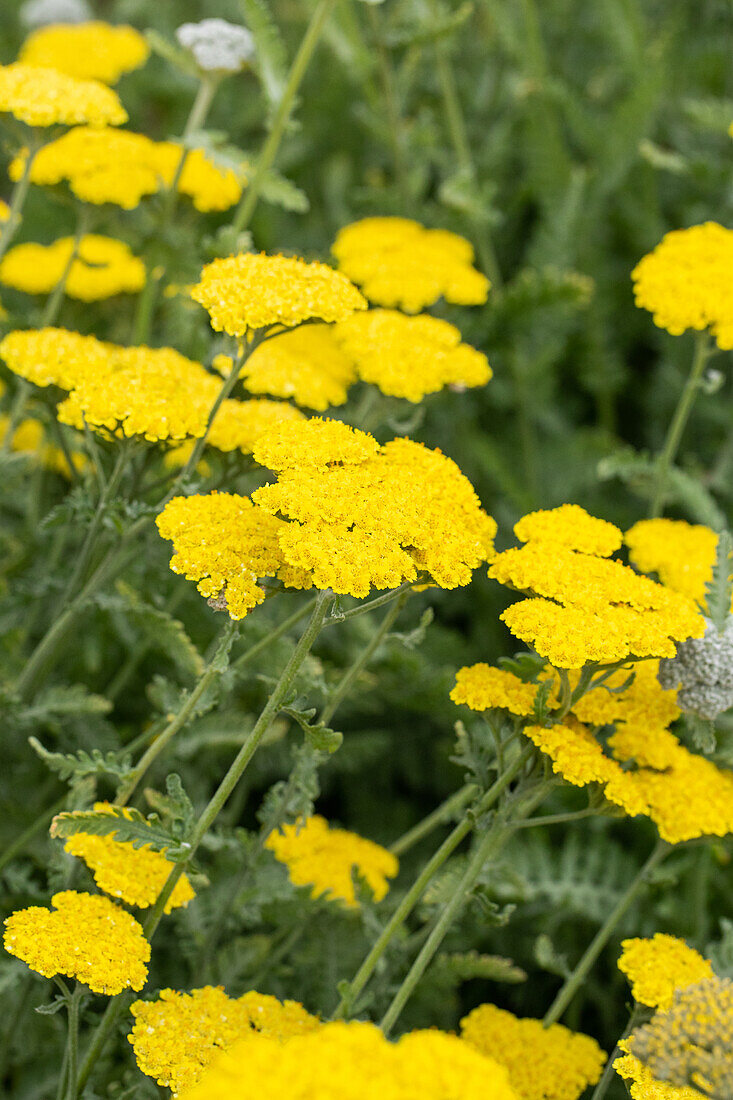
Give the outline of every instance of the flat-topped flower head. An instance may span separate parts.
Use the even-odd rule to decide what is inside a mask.
[[[92,872],[96,884],[103,892],[139,908],[148,908],[155,903],[168,877],[173,865],[166,857],[164,851],[153,850],[149,845],[134,847],[132,843],[118,840],[111,834],[101,836],[80,832],[68,837],[64,846],[68,853],[83,860]],[[174,908],[185,907],[195,894],[188,877],[184,874],[177,883],[165,907],[165,912],[170,913]],[[110,812],[109,803],[95,803],[94,810],[100,813]]]
[[[38,386],[56,385],[63,389],[70,390],[88,375],[94,376],[107,371],[111,368],[111,345],[106,344],[93,337],[61,328],[48,327],[37,330],[13,330],[0,341],[0,356],[11,371]]]
[[[174,1096],[188,1089],[198,1080],[217,1052],[230,1048],[235,1042],[259,1035],[282,1042],[320,1027],[318,1019],[306,1011],[300,1003],[289,1000],[282,1002],[272,996],[251,991],[238,998],[229,998],[221,987],[206,986],[186,993],[164,988],[154,1000],[133,1002],[130,1010],[135,1022],[127,1040],[132,1044],[139,1069],[162,1086],[170,1089]]]
[[[511,606],[500,616],[512,632],[559,668],[578,668],[585,664],[613,662],[629,657],[674,657],[676,642],[701,636],[705,630],[704,618],[689,597],[666,588],[618,561],[607,559],[620,538],[618,530],[580,511],[561,509],[531,514],[516,524],[520,537],[528,539],[524,546],[510,549],[497,556],[489,570],[489,576],[529,597]],[[572,544],[593,548],[593,552],[579,552]]]
[[[511,1086],[520,1100],[576,1100],[588,1085],[595,1084],[600,1077],[606,1057],[595,1040],[581,1033],[575,1033],[560,1024],[544,1027],[540,1019],[520,1018],[491,1004],[481,1004],[461,1021],[461,1038],[472,1047],[495,1059],[507,1068]]]
[[[385,394],[406,399],[415,403],[447,386],[461,389],[486,385],[492,374],[486,357],[474,348],[462,343],[459,330],[445,321],[429,316],[409,317],[395,310],[376,309],[349,317],[335,327],[335,337],[355,364],[360,379],[377,386]]]
[[[261,439],[253,453],[259,463],[279,471],[278,482],[256,490],[252,498],[260,507],[291,521],[280,537],[280,546],[287,560],[312,574],[314,586],[362,598],[373,588],[394,587],[425,572],[441,587],[452,588],[468,584],[477,565],[493,556],[494,521],[482,509],[473,488],[454,463],[443,455],[407,439],[397,439],[381,447],[369,436],[337,422],[311,420],[301,424],[286,424]]]
[[[123,125],[128,116],[115,92],[98,81],[76,79],[52,68],[16,63],[5,66],[0,66],[0,112],[10,113],[20,121],[34,127],[45,127],[59,124],[73,126],[84,124],[96,127]]]
[[[358,905],[352,876],[354,871],[364,878],[375,900],[380,902],[389,890],[388,880],[397,874],[399,867],[397,857],[377,844],[346,830],[331,827],[323,817],[314,815],[304,821],[282,826],[279,831],[272,831],[265,843],[279,861],[287,865],[291,881],[297,886],[311,886],[311,896],[315,898],[322,896],[342,902],[352,909]]]
[[[68,398],[58,406],[59,421],[79,429],[86,425],[101,433],[127,437],[139,436],[149,441],[175,441],[204,436],[210,412],[220,388],[215,378],[207,373],[201,365],[188,359],[172,348],[124,347],[111,345],[107,370],[94,375],[86,374],[78,380]]]
[[[633,998],[641,1004],[654,1008],[666,1009],[672,1006],[675,991],[714,976],[711,963],[678,937],[657,932],[652,938],[636,938],[624,940],[621,945],[622,952],[617,965],[629,981]]]
[[[113,996],[128,988],[140,990],[147,979],[147,964],[150,958],[150,946],[137,919],[104,896],[67,890],[52,896],[53,909],[36,906],[17,911],[5,920],[4,946],[8,952],[26,962],[31,969],[49,978],[59,974],[77,979],[95,992]]]
[[[129,25],[112,25],[98,20],[74,24],[62,23],[48,25],[33,32],[22,46],[19,59],[24,64],[48,67],[78,79],[93,79],[109,85],[115,84],[122,75],[143,65],[149,56],[149,47],[143,35]]]
[[[656,1013],[650,1022],[637,1029],[620,1045],[650,1072],[652,1079],[678,1088],[688,1086],[697,1087],[703,1096],[723,1099],[733,1094],[733,981],[712,976],[675,992],[671,1006]]]
[[[535,511],[526,515],[514,525],[514,532],[520,542],[540,542],[601,557],[608,557],[621,547],[623,539],[621,531],[611,523],[593,516],[577,504],[565,504],[553,509]]]
[[[354,282],[361,286],[367,298],[375,304],[416,313],[443,297],[449,302],[464,305],[484,304],[490,285],[485,276],[473,267],[474,252],[469,242],[452,232],[438,229],[426,229],[419,223],[410,219],[394,217],[370,217],[351,224],[340,230],[332,249],[340,269]]]
[[[74,237],[62,238],[47,246],[35,243],[24,243],[10,249],[0,263],[0,282],[30,294],[47,294],[53,291],[68,270],[64,289],[68,297],[87,302],[103,300],[118,294],[139,292],[145,284],[145,266],[125,242],[94,234],[86,234],[79,242],[76,256],[68,269],[68,265],[76,247]]]
[[[733,231],[714,222],[707,223],[668,233],[651,253],[643,257],[632,273],[636,304],[652,313],[655,324],[674,335],[679,335],[690,329],[698,331],[709,329],[721,349],[733,349],[733,291],[730,285],[730,271],[733,264]]]
[[[637,522],[624,536],[631,562],[643,572],[657,574],[662,584],[685,595],[704,607],[706,599],[706,585],[712,578],[718,539],[717,533],[703,525],[691,524],[683,520],[656,518]]]
[[[175,35],[180,45],[189,51],[198,66],[203,72],[224,74],[238,72],[252,61],[257,51],[253,35],[243,26],[231,23],[221,18],[208,18],[196,23],[191,22],[183,24],[177,28]]]
[[[351,357],[340,346],[334,334],[333,326],[316,322],[274,336],[258,346],[246,360],[240,375],[247,389],[253,393],[293,399],[298,405],[320,412],[346,402],[348,389],[356,379],[357,373]]]
[[[519,716],[531,715],[538,689],[538,684],[524,682],[511,672],[483,663],[478,664],[462,668],[456,673],[456,684],[450,694],[451,700],[457,704],[464,704],[479,712],[494,708],[503,708]]]
[[[479,1053],[456,1037],[436,1031],[413,1032],[402,1037],[397,1044],[390,1044],[375,1024],[335,1022],[281,1044],[274,1039],[256,1035],[240,1041],[217,1056],[186,1096],[186,1100],[230,1100],[234,1096],[257,1096],[259,1100],[357,1100],[488,1100],[520,1100],[508,1081],[506,1070],[495,1060]]]
[[[200,149],[191,149],[187,153],[183,168],[177,183],[178,192],[191,198],[194,207],[202,213],[224,211],[239,202],[246,179],[247,164],[243,161],[237,172],[231,167],[219,167]],[[176,142],[154,142],[152,162],[161,186],[167,188],[171,186],[177,173],[184,148]]]
[[[172,540],[175,551],[170,563],[172,571],[196,582],[201,595],[214,602],[223,600],[232,619],[240,619],[265,599],[265,591],[259,582],[265,577],[278,577],[287,587],[308,588],[311,584],[310,576],[287,563],[280,549],[278,535],[285,525],[282,521],[258,508],[247,497],[216,492],[206,496],[174,497],[155,520],[161,537]]]
[[[208,310],[214,329],[240,338],[253,331],[277,325],[291,328],[309,320],[340,321],[356,310],[365,309],[367,303],[359,292],[345,276],[322,263],[305,261],[280,255],[246,253],[212,261],[203,268],[200,281],[191,291],[191,296]]]

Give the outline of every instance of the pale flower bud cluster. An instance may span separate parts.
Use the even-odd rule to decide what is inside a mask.
[[[251,62],[255,54],[255,42],[251,33],[245,28],[220,18],[209,18],[196,23],[185,23],[177,28],[176,37],[180,45],[190,52],[199,68],[205,72],[234,73],[239,71]]]
[[[678,688],[677,702],[682,710],[695,714],[704,719],[712,720],[733,706],[733,617],[729,617],[723,632],[719,633],[710,621],[706,619],[706,630],[703,637],[678,643],[676,657],[660,661],[659,680],[662,686],[667,689]]]
[[[33,29],[51,24],[72,23],[82,23],[91,19],[92,14],[86,0],[28,0],[21,7],[19,15],[21,23],[28,28]]]

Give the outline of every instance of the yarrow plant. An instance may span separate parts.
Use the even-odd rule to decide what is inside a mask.
[[[733,1008],[729,870],[733,827],[733,562],[729,388],[722,366],[733,342],[726,176],[715,147],[730,122],[720,27],[702,33],[708,13],[677,11],[651,30],[637,0],[615,6],[524,3],[495,11],[395,0],[389,4],[246,0],[209,9],[108,0],[103,19],[82,0],[12,3],[0,33],[0,120],[5,158],[0,195],[0,684],[4,761],[0,783],[0,875],[5,956],[1,966],[0,1087],[15,1100],[150,1100],[161,1093],[186,1100],[614,1100],[730,1100]],[[573,51],[561,48],[572,18]]]

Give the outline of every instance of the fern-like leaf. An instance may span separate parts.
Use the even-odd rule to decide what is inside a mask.
[[[110,836],[120,842],[130,843],[135,848],[146,846],[165,854],[167,858],[175,862],[186,859],[190,846],[165,830],[155,818],[146,819],[138,810],[130,807],[112,807],[107,811],[80,811],[62,812],[53,818],[50,829],[51,837],[64,838],[80,833],[85,833],[98,836]]]
[[[731,557],[733,553],[733,540],[729,531],[724,529],[720,531],[716,552],[716,558],[713,568],[712,578],[706,585],[706,602],[707,616],[713,623],[718,632],[722,634],[731,613],[731,601],[733,594],[733,577]]]

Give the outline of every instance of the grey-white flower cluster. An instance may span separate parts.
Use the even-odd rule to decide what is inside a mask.
[[[179,43],[190,52],[199,68],[205,72],[236,73],[250,63],[254,56],[256,48],[253,36],[246,28],[230,23],[222,18],[209,18],[197,23],[185,23],[176,29],[176,37]]]
[[[684,710],[710,720],[733,706],[733,615],[728,619],[723,633],[719,633],[713,623],[708,620],[705,635],[699,639],[692,639],[678,644],[676,657],[660,661],[658,679],[665,689],[679,688],[677,698],[678,705]]]
[[[28,28],[33,29],[50,24],[69,23],[81,23],[92,19],[92,14],[86,0],[28,0],[21,7],[19,15],[21,23]]]

